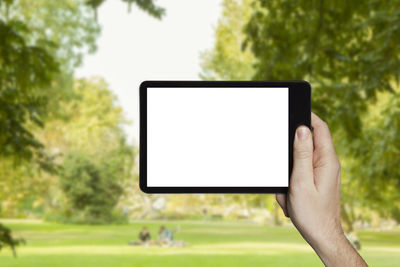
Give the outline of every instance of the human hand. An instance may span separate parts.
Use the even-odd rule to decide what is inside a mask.
[[[306,126],[300,126],[296,132],[293,149],[293,167],[288,194],[278,194],[276,198],[286,216],[290,218],[295,226],[304,238],[313,248],[326,266],[367,266],[364,261],[351,245],[345,237],[342,228],[340,220],[340,164],[336,155],[327,124],[320,119],[319,117],[312,113],[312,124],[314,136],[312,136],[311,132]]]

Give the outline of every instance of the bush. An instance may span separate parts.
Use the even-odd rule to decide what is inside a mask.
[[[110,160],[97,160],[90,156],[83,153],[75,152],[67,155],[64,160],[63,169],[60,174],[60,186],[66,198],[66,202],[61,211],[61,216],[49,216],[59,221],[70,223],[78,223],[99,224],[115,222],[120,222],[122,217],[117,215],[113,210],[117,203],[123,191],[119,183],[120,177],[118,177],[120,173],[116,171],[114,166],[117,162]]]

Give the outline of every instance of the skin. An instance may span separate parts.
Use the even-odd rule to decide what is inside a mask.
[[[304,126],[300,126],[296,131],[293,152],[293,169],[288,194],[280,194],[276,195],[276,199],[286,216],[290,218],[293,223],[303,237],[312,247],[326,266],[368,266],[366,263],[349,242],[345,236],[340,221],[340,181],[341,177],[340,164],[334,149],[328,125],[312,112],[312,119],[313,135],[308,127]]]

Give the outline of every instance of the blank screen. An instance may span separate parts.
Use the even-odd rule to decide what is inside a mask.
[[[288,187],[288,143],[289,121],[288,114],[289,88],[256,87],[226,88],[155,88],[147,88],[147,187]]]

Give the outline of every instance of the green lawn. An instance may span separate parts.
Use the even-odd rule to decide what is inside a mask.
[[[66,225],[54,224],[31,221],[9,221],[2,221],[13,230],[15,235],[23,237],[27,240],[27,244],[18,249],[18,258],[14,259],[8,248],[0,252],[0,267],[11,266],[15,267],[38,266],[42,267],[51,266],[93,266],[97,267],[110,266],[187,266],[191,267],[202,266],[231,266],[322,266],[318,258],[293,227],[268,227],[254,224],[242,223],[182,221],[145,221],[124,225],[93,226],[81,225]],[[371,266],[400,266],[400,229],[388,232],[363,231],[359,233],[363,247],[361,253]],[[180,225],[181,230],[176,236],[176,240],[184,240],[190,244],[184,248],[140,247],[127,246],[127,241],[136,239],[139,229],[147,224],[154,238],[161,223],[170,228]]]

